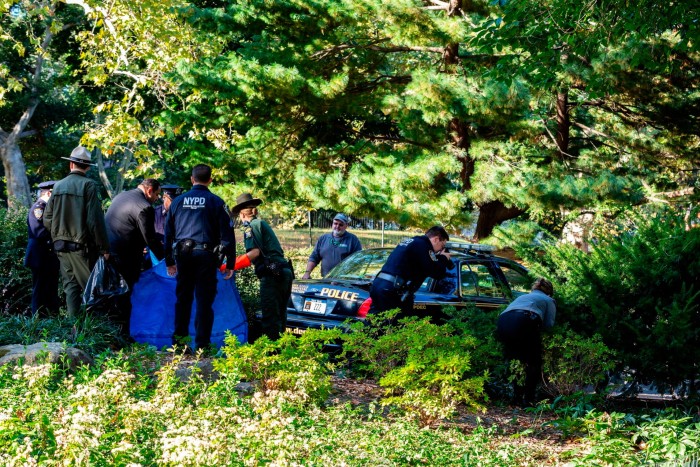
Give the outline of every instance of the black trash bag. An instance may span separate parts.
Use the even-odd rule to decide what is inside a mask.
[[[99,312],[108,315],[112,314],[116,305],[116,301],[119,296],[123,295],[129,291],[128,285],[111,261],[106,261],[103,256],[100,256],[91,273],[86,285],[83,296],[83,302],[86,306],[86,311]]]

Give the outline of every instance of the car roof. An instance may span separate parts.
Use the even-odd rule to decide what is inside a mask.
[[[492,253],[496,250],[496,247],[489,245],[447,241],[446,247],[452,257],[461,259],[473,257],[478,258],[491,257],[511,261],[506,258],[496,256]],[[388,252],[393,251],[396,247],[383,247],[381,248],[375,248],[363,249],[364,252],[379,251],[384,251]]]

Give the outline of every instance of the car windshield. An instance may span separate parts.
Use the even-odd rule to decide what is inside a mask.
[[[373,280],[376,275],[381,269],[391,252],[391,249],[375,249],[371,250],[362,250],[350,256],[331,270],[324,278],[326,279],[345,280]]]

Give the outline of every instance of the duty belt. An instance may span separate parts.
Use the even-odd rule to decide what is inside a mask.
[[[387,281],[393,283],[396,288],[398,288],[403,287],[406,283],[405,279],[402,278],[402,277],[382,272],[380,272],[376,277]]]

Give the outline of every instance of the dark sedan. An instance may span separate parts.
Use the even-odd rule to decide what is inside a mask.
[[[449,242],[447,246],[457,267],[448,272],[448,276],[440,280],[427,278],[415,294],[414,309],[418,315],[440,316],[442,306],[464,307],[471,304],[483,309],[494,309],[508,303],[519,294],[529,292],[530,279],[526,269],[514,261],[493,255],[493,246]],[[307,328],[336,327],[349,318],[365,319],[371,304],[369,292],[372,281],[387,259],[393,248],[379,248],[358,251],[331,270],[323,279],[297,280],[293,283],[288,310],[287,331],[301,335]]]

